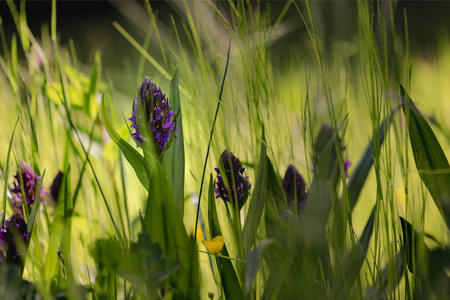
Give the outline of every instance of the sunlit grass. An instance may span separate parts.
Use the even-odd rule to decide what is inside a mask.
[[[438,38],[440,45],[432,56],[409,56],[409,48],[387,32],[385,19],[374,23],[381,28],[380,40],[374,35],[370,3],[358,1],[359,35],[348,41],[328,41],[330,53],[324,51],[310,6],[288,1],[278,16],[270,16],[270,10],[252,10],[245,1],[229,2],[230,10],[227,15],[212,2],[174,2],[182,17],[160,22],[147,1],[145,6],[152,21],[150,33],[142,44],[118,23],[112,24],[123,36],[122,42],[129,43],[141,57],[138,65],[129,67],[136,74],[129,79],[129,94],[119,93],[107,74],[102,74],[101,54],[97,54],[94,65],[84,66],[77,58],[74,48],[65,49],[58,44],[54,5],[50,31],[44,25],[41,38],[37,39],[27,28],[25,12],[9,1],[18,29],[11,41],[6,41],[2,30],[1,85],[1,166],[3,179],[10,184],[20,161],[27,161],[39,175],[45,173],[44,184],[47,191],[59,170],[65,175],[57,206],[40,205],[24,263],[23,279],[33,283],[43,298],[53,298],[58,291],[80,299],[86,291],[89,298],[157,298],[166,293],[177,298],[206,298],[208,292],[214,293],[214,298],[242,299],[287,298],[295,296],[361,299],[370,295],[391,299],[412,298],[425,295],[418,282],[420,278],[407,270],[404,238],[399,216],[411,223],[418,232],[430,234],[438,241],[424,239],[429,248],[448,247],[449,233],[442,216],[417,171],[408,133],[409,108],[392,113],[393,122],[384,133],[384,142],[379,146],[381,124],[401,102],[398,83],[403,85],[425,118],[434,117],[433,129],[445,154],[450,154],[447,116],[450,60],[448,35],[444,32]],[[171,104],[177,103],[175,94],[179,92],[183,133],[171,144],[173,149],[184,144],[184,157],[168,151],[162,159],[151,149],[137,147],[130,134],[129,121],[133,100],[143,79],[146,74],[166,93]],[[241,210],[215,197],[210,176],[219,165],[219,157],[225,149],[232,151],[240,160],[252,185],[249,198]],[[271,45],[283,36],[284,17],[289,9],[297,12],[299,25],[308,27],[309,39],[298,41],[311,49],[311,57],[299,57],[288,51],[283,59],[290,62],[290,68],[279,68]],[[330,162],[313,165],[315,138],[323,123],[329,123],[342,140],[343,147],[337,147],[335,172],[327,176]],[[289,164],[294,165],[306,181],[309,194],[304,214],[287,205],[281,181]],[[373,136],[373,167],[353,208],[349,183],[359,163],[371,159],[363,154]],[[205,167],[198,225],[206,242],[223,235],[225,247],[194,241],[199,190]],[[6,174],[6,159],[13,128],[18,117],[18,127],[13,139],[8,178]],[[395,259],[403,262],[401,270],[406,274],[397,282],[398,271],[385,266]],[[331,156],[333,146],[340,143],[336,134],[325,150]],[[344,163],[347,158],[352,162],[348,180],[345,175]],[[177,183],[174,174],[184,171],[184,186]],[[159,43],[158,53],[147,51],[148,43]],[[396,52],[387,51],[386,40],[396,45]],[[6,198],[6,219],[14,213]],[[144,275],[139,269],[145,262],[150,266]],[[212,148],[205,165],[208,143]],[[210,140],[211,129],[215,120],[215,128]],[[220,96],[220,108],[215,116]]]

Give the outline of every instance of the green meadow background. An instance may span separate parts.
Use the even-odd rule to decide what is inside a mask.
[[[344,157],[352,162],[348,179],[343,178],[337,193],[345,199],[344,183],[349,181],[373,135],[379,131],[380,124],[400,102],[400,82],[430,125],[446,156],[450,156],[450,118],[450,42],[448,14],[450,7],[446,2],[368,1],[197,1],[116,1],[95,3],[57,2],[7,2],[1,3],[0,114],[0,163],[3,195],[20,161],[27,161],[43,178],[46,189],[60,170],[69,175],[67,185],[72,200],[70,226],[54,223],[55,209],[40,205],[22,277],[35,284],[44,298],[50,298],[54,287],[50,282],[56,272],[71,272],[75,284],[94,287],[99,270],[98,261],[92,253],[96,241],[121,234],[126,246],[136,241],[142,228],[140,215],[146,212],[148,193],[106,130],[101,101],[106,101],[108,117],[120,137],[135,147],[128,129],[133,101],[145,75],[157,84],[172,102],[171,81],[175,73],[178,77],[182,135],[184,147],[184,186],[174,187],[184,196],[183,221],[188,234],[194,233],[200,184],[229,48],[228,68],[207,164],[200,210],[200,224],[208,224],[208,197],[209,175],[214,172],[223,149],[229,149],[240,159],[253,186],[249,193],[254,193],[261,145],[266,145],[267,155],[281,180],[289,164],[295,165],[310,188],[314,174],[311,160],[315,138],[324,122],[335,128],[345,119],[339,133],[345,148]],[[366,288],[372,286],[381,270],[404,244],[399,217],[406,219],[417,231],[432,235],[424,240],[429,248],[450,246],[449,231],[443,218],[420,176],[413,158],[405,114],[399,109],[385,135],[384,143],[374,150],[378,156],[365,182],[354,209],[345,213],[349,221],[344,244],[350,249],[362,234],[373,208],[377,204],[374,229],[367,254],[358,277],[358,286],[348,298],[367,298]],[[201,300],[211,291],[217,298],[222,292],[207,249],[197,241]],[[223,201],[216,199],[218,217],[230,258],[238,251]],[[388,299],[414,298],[407,290],[412,288],[403,276],[385,295]],[[114,288],[106,283],[96,291],[117,291],[110,298],[127,298],[127,284],[118,279]],[[263,267],[255,281],[251,297],[261,299],[268,273]],[[70,265],[60,266],[57,249],[64,244],[68,249]],[[243,220],[251,213],[249,200],[240,213]],[[13,212],[6,196],[6,210],[2,213],[8,218]],[[262,226],[254,233],[257,240],[265,238]],[[211,241],[209,226],[203,225],[204,238]],[[315,232],[314,228],[305,227],[300,230]],[[415,279],[411,272],[407,274],[412,283]],[[57,226],[61,228],[59,234],[54,233]]]

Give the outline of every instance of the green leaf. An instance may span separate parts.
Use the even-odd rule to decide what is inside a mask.
[[[139,180],[146,190],[149,190],[149,179],[151,170],[150,166],[144,157],[133,147],[120,137],[118,133],[114,129],[111,124],[108,117],[106,106],[106,101],[103,95],[102,102],[102,108],[101,110],[103,122],[108,133],[112,140],[118,145],[124,156],[133,168]]]
[[[264,127],[263,125],[261,146],[260,155],[260,160],[258,166],[257,179],[256,177],[255,187],[248,210],[243,230],[243,236],[244,248],[246,251],[250,250],[254,242],[256,233],[259,225],[265,204],[267,191],[267,185],[268,163],[266,152],[266,143],[265,136]]]
[[[252,284],[256,277],[258,271],[262,262],[265,249],[275,241],[272,239],[265,239],[260,241],[258,245],[250,252],[247,254],[246,261],[245,285],[245,293],[246,297],[249,294]]]
[[[338,299],[348,299],[348,292],[352,290],[353,285],[357,278],[359,274],[365,259],[368,249],[374,226],[375,215],[376,211],[376,204],[372,210],[371,214],[368,220],[361,236],[358,242],[353,247],[344,260],[344,266],[345,274],[341,274],[340,278],[334,286],[337,290]],[[345,278],[344,282],[342,282],[342,276],[346,277]]]
[[[220,257],[216,257],[216,261],[224,292],[226,299],[235,299],[239,300],[244,298],[240,284],[234,268],[230,260],[219,256]],[[209,225],[211,237],[222,236],[222,234],[219,223],[216,209],[214,191],[214,183],[212,174],[210,174],[210,180],[208,198]],[[225,242],[225,244],[221,252],[223,256],[229,256]]]
[[[19,272],[15,266],[6,264],[2,264],[0,267],[0,299],[36,299],[40,298],[36,288],[33,284],[27,281],[23,280],[19,274]]]
[[[163,168],[159,160],[153,160],[152,173],[150,177],[150,188],[146,212],[143,221],[144,230],[149,233],[153,240],[160,244],[166,256],[175,259],[181,263],[180,271],[175,274],[176,289],[177,287],[185,297],[192,292],[189,277],[192,273],[187,249],[188,245],[188,238],[182,217],[173,199],[173,194],[170,188]]]
[[[273,165],[268,157],[267,158],[268,170],[267,181],[268,179],[267,186],[267,191],[268,195],[271,195],[274,201],[275,205],[276,211],[280,212],[282,209],[286,209],[288,207],[287,204],[283,189],[282,188],[281,179],[279,175],[275,172]],[[270,199],[270,197],[266,198]]]
[[[448,228],[450,229],[450,166],[446,157],[438,141],[431,128],[423,116],[406,93],[403,87],[400,85],[402,97],[402,106],[405,113],[408,117],[407,119],[411,144],[415,162],[420,178],[427,188],[431,195]]]
[[[262,300],[265,300],[276,299],[275,295],[278,297],[283,286],[286,282],[287,277],[291,268],[292,262],[292,258],[289,263],[285,264],[282,265],[278,272],[271,272],[268,279],[267,280],[264,288],[264,292],[262,296]]]
[[[85,94],[85,99],[83,108],[85,109],[87,114],[91,116],[95,116],[97,113],[97,109],[96,109],[98,106],[96,101],[92,101],[92,103],[91,104],[91,100],[95,99],[95,93],[97,88],[98,74],[98,67],[99,69],[98,62],[99,52],[97,51],[95,55],[96,59],[96,62],[93,67],[90,79],[89,88],[88,93]]]
[[[187,287],[185,294],[186,299],[201,299],[200,294],[200,273],[199,258],[199,254],[198,250],[197,243],[193,236],[191,236],[188,241],[186,245],[187,260],[188,264],[188,268],[184,274],[179,277],[184,276],[180,279],[184,280]]]
[[[386,294],[389,294],[389,291],[395,290],[401,279],[404,273],[404,266],[402,253],[398,252],[395,257],[394,257],[388,262],[386,266],[381,272],[381,276],[382,286]],[[390,278],[390,275],[393,275],[393,278]]]
[[[141,233],[138,238],[138,242],[131,245],[129,254],[124,257],[119,263],[118,272],[120,275],[140,288],[145,290],[145,285],[149,282],[155,286],[159,283],[168,278],[180,268],[180,264],[176,260],[169,258],[164,258],[162,255],[162,250],[159,244],[153,242],[147,233]]]
[[[424,242],[424,235],[417,232],[409,222],[400,217],[401,224],[403,235],[403,248],[404,254],[408,268],[421,282],[422,288],[421,288],[419,297],[423,299],[432,297],[428,294],[432,293],[439,299],[443,297],[447,297],[450,293],[450,278],[444,268],[445,263],[449,258],[449,254],[448,249],[444,250],[443,249],[430,251]]]
[[[178,75],[176,70],[171,82],[171,91],[170,95],[171,105],[176,116],[177,114],[176,123],[178,129],[174,134],[178,137],[173,140],[171,145],[164,155],[164,165],[166,173],[171,181],[173,188],[173,196],[176,204],[182,216],[184,213],[184,188],[185,166],[184,144],[183,135],[183,129],[180,96],[178,86]]]
[[[347,187],[349,200],[350,208],[352,211],[359,197],[361,191],[366,181],[374,161],[374,137],[372,137],[361,159],[358,164],[355,168],[350,179]],[[388,129],[394,115],[398,110],[398,106],[392,109],[388,119],[384,119],[379,129],[379,146],[381,147],[384,141],[385,133]]]
[[[335,143],[335,133],[332,138],[327,143],[321,154],[320,159],[315,170],[314,175],[308,195],[302,221],[309,228],[313,228],[310,230],[304,231],[304,236],[308,243],[326,243],[325,231],[325,227],[328,220],[331,208],[332,202],[331,198],[335,188],[328,184],[329,180],[328,180],[330,169],[335,170],[336,162],[334,162],[335,166],[331,169],[332,159],[332,150]],[[330,182],[335,181],[330,179]]]
[[[49,230],[49,237],[48,248],[44,265],[42,277],[43,277],[43,282],[47,283],[47,290],[50,290],[50,286],[53,279],[59,280],[61,269],[62,268],[58,268],[58,256],[57,254],[58,246],[61,246],[61,236],[63,232],[64,224],[65,202],[65,197],[69,190],[69,185],[68,175],[70,171],[70,165],[64,171],[62,181],[58,198],[56,202],[56,206],[54,214],[53,221]],[[56,292],[55,290],[51,290],[51,292]]]
[[[267,158],[268,165],[267,186],[267,192],[265,212],[265,216],[266,238],[277,238],[283,234],[281,224],[283,221],[280,216],[282,211],[288,209],[287,202],[282,187],[281,180],[279,176],[275,171],[271,162],[269,158]]]
[[[302,240],[305,244],[305,255],[318,256],[319,260],[315,266],[320,266],[322,272],[327,279],[331,276],[331,263],[326,234],[326,226],[329,219],[332,206],[333,198],[336,192],[339,176],[339,169],[337,165],[337,160],[332,158],[332,152],[338,137],[336,131],[326,144],[322,151],[316,167],[308,195],[306,205],[300,223],[299,228],[308,228],[308,230],[301,230],[300,233]],[[319,279],[313,277],[314,272],[308,272],[311,282]],[[338,132],[347,118],[347,115],[338,127]]]

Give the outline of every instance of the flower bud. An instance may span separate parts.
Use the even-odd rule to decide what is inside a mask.
[[[10,218],[6,220],[5,224],[1,226],[0,231],[0,263],[12,263],[18,265],[20,262],[20,256],[24,255],[24,249],[21,247],[24,247],[28,238],[27,225],[24,219],[21,211],[16,211]]]
[[[30,209],[35,201],[37,190],[37,186],[39,182],[40,178],[26,162],[22,161],[20,164],[20,168],[14,177],[16,179],[13,184],[13,188],[10,189],[12,196],[8,199],[13,202],[12,208],[18,210],[23,211],[22,205],[23,205],[22,195],[24,195],[26,199],[26,203]],[[44,187],[42,184],[40,195],[40,201],[45,203],[41,198],[48,193],[44,191]],[[22,187],[21,182],[22,181],[24,189],[22,193]]]
[[[219,168],[215,168],[218,180],[215,187],[216,198],[221,198],[225,201],[234,203],[238,203],[240,209],[245,203],[249,194],[248,192],[251,187],[251,183],[248,181],[248,177],[244,176],[244,169],[240,161],[231,151],[225,150],[220,157]]]
[[[295,207],[295,203],[297,203],[297,210],[302,211],[305,207],[307,196],[306,187],[306,183],[301,175],[298,171],[293,165],[289,165],[286,171],[282,184],[286,198],[287,202],[291,207]]]
[[[159,155],[167,148],[175,136],[174,132],[179,129],[176,125],[176,116],[174,117],[174,112],[172,111],[165,94],[149,79],[146,76],[138,92],[138,96],[136,96],[133,105],[132,117],[128,119],[133,122],[131,126],[135,131],[132,135],[137,143],[142,145],[143,144],[150,139],[154,141]]]

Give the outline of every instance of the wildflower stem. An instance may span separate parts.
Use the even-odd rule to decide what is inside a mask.
[[[0,226],[4,224],[5,220],[6,207],[7,199],[7,189],[8,183],[9,167],[9,163],[12,145],[14,135],[20,116],[19,116],[16,121],[11,137],[8,150],[6,161],[6,166],[4,172],[4,183],[3,198],[3,202],[2,211],[3,211],[0,222]]]
[[[224,74],[218,101],[216,110],[210,135],[207,151],[203,170],[200,188],[198,204],[196,218],[195,229],[194,240],[196,240],[197,236],[197,230],[199,215],[201,199],[202,192],[205,173],[211,144],[213,134],[217,117],[220,106],[223,90],[225,80],[227,72],[229,60],[231,41],[230,39],[227,56],[227,59]]]
[[[228,256],[211,253],[206,251],[198,250],[199,253],[202,253],[207,254],[211,256],[216,256],[227,259],[232,260],[246,264],[245,260],[240,259],[236,258],[233,258]]]

